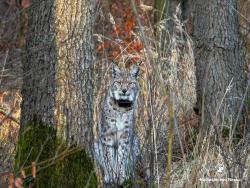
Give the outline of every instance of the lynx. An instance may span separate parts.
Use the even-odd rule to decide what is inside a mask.
[[[134,65],[130,71],[121,71],[117,66],[113,64],[112,69],[112,80],[105,99],[99,124],[98,125],[99,136],[98,140],[95,144],[95,154],[97,162],[102,172],[104,184],[107,188],[113,185],[122,185],[124,181],[132,177],[135,165],[135,161],[139,154],[139,142],[138,138],[135,134],[134,129],[136,105],[139,92],[139,85],[137,79],[139,71],[139,67]]]

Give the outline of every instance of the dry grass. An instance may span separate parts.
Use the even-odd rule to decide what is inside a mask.
[[[245,188],[249,185],[250,163],[249,146],[250,138],[245,134],[235,135],[230,122],[222,126],[213,125],[206,137],[202,138],[198,128],[198,118],[193,111],[196,101],[196,81],[192,42],[188,34],[187,34],[179,17],[180,12],[177,11],[176,17],[170,19],[175,25],[174,31],[170,34],[165,28],[166,19],[161,21],[158,25],[150,27],[142,26],[137,19],[137,28],[138,32],[137,36],[144,44],[145,48],[143,54],[137,54],[142,59],[141,67],[140,82],[141,90],[138,105],[136,131],[140,138],[143,160],[142,167],[144,171],[147,171],[156,187],[184,187],[188,188],[195,187],[236,187],[240,185]],[[102,104],[110,77],[110,64],[107,57],[99,58],[95,65],[94,83],[95,87],[94,94],[94,121],[96,125],[98,122]],[[7,164],[9,160],[13,155],[18,131],[18,125],[12,121],[6,121],[6,123],[0,126],[0,144],[1,154],[0,158],[1,164],[6,164],[4,168],[0,166],[0,171],[11,170],[11,163]],[[168,150],[167,145],[169,126],[169,105],[174,109],[173,119],[174,125],[174,137],[170,184],[166,177],[167,157]],[[0,106],[7,115],[10,110],[6,109],[4,102],[2,100]],[[154,36],[156,29],[158,32],[158,37]],[[17,119],[19,111],[21,107],[17,107]],[[119,62],[123,63],[122,58]],[[228,177],[234,177],[229,180]],[[126,59],[125,55],[121,56]]]
[[[174,23],[173,33],[169,33],[165,28],[166,20],[163,20],[157,27],[160,37],[155,40],[152,35],[145,32],[149,28],[143,28],[138,20],[140,35],[146,47],[145,52],[145,63],[146,70],[142,80],[141,97],[140,96],[138,119],[138,132],[141,138],[143,155],[146,159],[144,164],[151,172],[150,176],[154,176],[154,181],[157,187],[236,187],[241,186],[246,188],[249,183],[249,135],[244,133],[246,125],[242,125],[242,134],[235,133],[231,122],[226,123],[222,121],[222,125],[211,125],[211,129],[205,138],[201,137],[201,133],[197,128],[197,121],[192,120],[197,118],[194,114],[193,110],[196,100],[196,83],[192,41],[184,29],[184,25],[179,18],[181,13],[178,7],[174,18],[169,19]],[[166,155],[171,148],[167,147],[167,143],[170,135],[166,134],[170,128],[169,123],[172,117],[168,113],[170,102],[170,107],[174,108],[174,124],[175,128],[174,135],[175,140],[173,144],[173,164],[169,183],[166,171]],[[168,39],[168,43],[163,43]],[[154,28],[149,29],[153,32]],[[214,122],[217,121],[215,116]]]
[[[0,174],[4,172],[11,172],[13,169],[14,156],[15,152],[18,135],[19,127],[19,123],[18,123],[20,115],[20,105],[21,99],[19,93],[20,92],[2,92],[4,93],[0,93]],[[0,184],[1,186],[1,182],[5,182],[5,180],[6,176],[4,177],[0,177]]]

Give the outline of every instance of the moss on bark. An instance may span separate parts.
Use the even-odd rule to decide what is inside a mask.
[[[94,166],[91,159],[90,159],[88,155],[85,151],[84,149],[80,149],[76,147],[71,147],[67,150],[71,150],[72,148],[76,150],[76,152],[70,155],[62,160],[58,162],[56,166],[55,181],[58,184],[54,187],[67,188],[71,187],[80,188],[84,187],[93,188],[97,187],[97,179],[95,173]],[[67,149],[66,143],[62,148],[65,152]]]
[[[40,123],[33,122],[27,124],[20,134],[18,144],[17,153],[15,159],[15,165],[16,175],[20,177],[20,168],[24,169],[27,176],[24,187],[28,187],[32,183],[32,187],[39,188],[64,188],[73,187],[77,188],[88,187],[92,188],[97,187],[97,182],[93,164],[90,158],[83,148],[75,147],[67,147],[67,144],[62,141],[56,138],[56,130],[52,127],[44,125]],[[36,162],[37,173],[35,179],[32,178],[31,173],[31,162]]]
[[[31,174],[31,168],[26,168],[24,167],[30,166],[32,162],[38,163],[53,157],[55,152],[56,146],[56,131],[52,127],[46,126],[40,123],[33,122],[27,124],[21,131],[19,136],[17,152],[15,160],[15,167],[17,174],[21,168],[25,169],[26,174],[29,175]],[[32,182],[33,186],[40,188],[49,187],[51,182],[53,178],[53,167],[48,167],[38,173],[36,177],[34,182]],[[27,178],[25,182],[25,187],[34,180],[31,178]]]

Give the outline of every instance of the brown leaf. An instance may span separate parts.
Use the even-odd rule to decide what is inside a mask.
[[[138,52],[143,48],[143,44],[139,41],[136,41],[133,46],[134,50]]]
[[[96,49],[97,53],[98,53],[104,50],[104,43],[103,43],[99,45],[98,45]]]
[[[120,53],[120,51],[113,51],[112,53],[112,57],[117,58],[119,57]]]
[[[135,20],[134,17],[132,17],[128,19],[127,20],[124,27],[125,31],[128,32],[132,30],[135,24]]]
[[[115,25],[117,26],[114,26],[114,31],[116,35],[119,35],[120,31],[121,31],[119,26]]]

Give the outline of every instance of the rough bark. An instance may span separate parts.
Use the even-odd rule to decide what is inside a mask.
[[[35,0],[31,1],[32,5],[29,12],[28,29],[26,36],[26,46],[24,52],[24,57],[22,62],[23,66],[23,73],[24,71],[23,79],[22,96],[23,100],[21,108],[22,109],[21,118],[21,124],[23,127],[26,123],[35,119],[44,123],[51,126],[55,126],[55,119],[54,115],[55,107],[55,92],[56,87],[55,76],[56,56],[55,35],[55,31],[53,9],[53,1],[43,1]]]
[[[238,8],[239,14],[238,13],[240,29],[240,33],[244,42],[245,49],[246,53],[246,58],[245,56],[246,61],[246,65],[250,65],[250,30],[250,26],[249,22],[250,18],[250,1],[241,0],[237,0],[238,4]]]
[[[71,143],[78,143],[83,144],[89,141],[90,135],[92,128],[92,100],[93,91],[92,76],[94,59],[93,54],[93,46],[92,31],[94,18],[93,5],[92,1],[81,1],[75,0],[67,1],[51,0],[41,1],[33,0],[30,5],[29,12],[28,29],[26,39],[25,58],[23,59],[24,81],[22,92],[23,97],[21,123],[23,125],[29,121],[34,119],[47,125],[54,126],[59,129],[58,134]]]
[[[18,173],[23,166],[28,166],[32,161],[36,161],[37,165],[54,157],[56,164],[46,164],[43,170],[37,174],[33,184],[34,187],[84,187],[88,185],[90,187],[96,187],[96,178],[93,167],[93,163],[86,152],[90,150],[90,137],[92,134],[92,100],[93,91],[92,76],[94,59],[93,54],[93,48],[92,31],[94,18],[93,17],[93,5],[92,1],[84,0],[79,1],[77,0],[66,1],[54,0],[31,0],[28,10],[28,30],[26,34],[26,43],[22,60],[24,73],[22,93],[23,100],[21,108],[22,109],[21,120],[21,130],[18,143],[18,149],[16,157],[16,169]],[[71,149],[75,149],[76,151],[67,156],[69,149],[69,143]],[[66,154],[60,159],[56,159],[59,152]],[[67,142],[56,137],[56,130],[60,130],[57,133],[60,138],[66,139]],[[78,147],[74,148],[73,145],[78,144],[86,148]]]
[[[60,58],[58,62],[57,71],[58,90],[57,97],[57,103],[58,127],[64,135],[62,136],[71,143],[74,142],[84,144],[83,142],[88,142],[91,136],[90,133],[93,127],[92,116],[93,101],[92,97],[93,93],[93,77],[94,50],[92,34],[93,24],[94,20],[93,3],[92,1],[83,0],[79,1],[80,0],[62,1],[56,0],[56,15],[57,19],[56,24],[57,35],[56,38],[58,53]]]
[[[201,124],[208,126],[216,121],[220,122],[224,119],[224,123],[230,123],[235,121],[240,105],[243,96],[245,83],[244,72],[243,68],[244,60],[241,41],[240,42],[239,31],[238,18],[236,10],[236,0],[223,0],[219,1],[213,0],[209,1],[205,0],[193,1],[194,7],[193,37],[195,44],[195,58],[197,70],[196,72],[197,78],[197,87],[198,103],[201,108],[200,111],[202,115]]]

